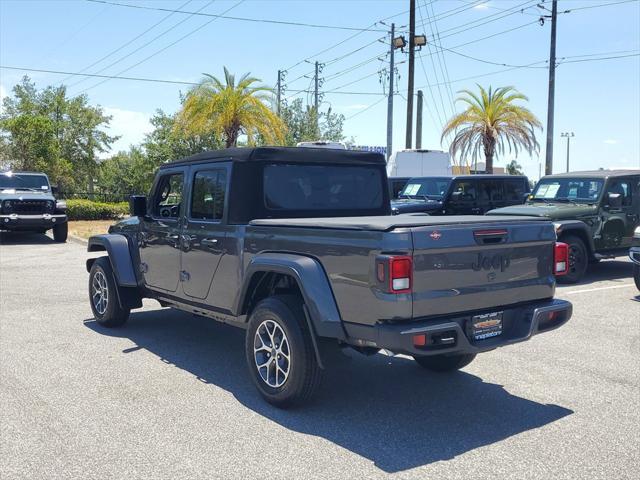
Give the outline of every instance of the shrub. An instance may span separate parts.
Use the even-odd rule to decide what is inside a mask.
[[[71,199],[66,200],[67,206],[67,213],[69,220],[108,220],[121,218],[129,214],[129,207],[127,202],[111,203],[96,202],[84,199]]]

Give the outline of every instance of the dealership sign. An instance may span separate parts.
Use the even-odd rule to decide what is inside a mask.
[[[350,145],[347,149],[354,150],[367,151],[379,153],[385,155],[386,155],[386,147],[380,146],[376,146],[356,145]]]

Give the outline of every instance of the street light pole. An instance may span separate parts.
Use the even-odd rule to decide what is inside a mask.
[[[395,65],[394,64],[394,52],[396,48],[394,44],[395,30],[395,23],[391,23],[390,40],[390,54],[389,77],[388,105],[387,112],[387,145],[386,158],[387,162],[392,152],[393,126],[393,106]]]
[[[562,132],[560,136],[567,139],[566,164],[566,172],[568,173],[570,170],[570,139],[575,136],[574,132]]]
[[[415,43],[415,0],[410,0],[409,42],[408,46],[409,50],[408,67],[408,81],[407,104],[406,136],[405,149],[412,149],[413,110],[414,82],[414,69],[415,55],[414,51]]]
[[[548,93],[547,131],[546,146],[545,174],[549,175],[553,173],[553,143],[554,121],[555,78],[556,56],[556,42],[557,20],[557,0],[553,0],[552,4],[551,21],[551,36],[550,47]]]

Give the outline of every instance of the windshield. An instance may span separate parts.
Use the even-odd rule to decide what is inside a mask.
[[[602,190],[604,182],[602,179],[580,178],[543,178],[538,184],[531,196],[531,200],[548,201],[554,200],[559,201],[571,201],[592,203],[597,201]]]
[[[449,187],[451,179],[446,177],[436,178],[438,177],[431,177],[429,178],[413,178],[409,180],[400,194],[400,198],[405,197],[417,198],[419,197],[439,200],[443,198]]]
[[[271,210],[316,211],[348,211],[352,212],[369,211],[382,208],[384,199],[383,191],[386,187],[386,180],[382,175],[380,167],[331,165],[316,166],[306,165],[277,164],[264,166],[264,194],[266,207]]]
[[[49,190],[49,183],[47,177],[44,175],[11,174],[5,173],[0,175],[0,189],[32,190],[41,191]]]

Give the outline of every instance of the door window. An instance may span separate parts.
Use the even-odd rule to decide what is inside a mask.
[[[458,200],[467,202],[475,201],[477,196],[475,183],[471,181],[457,181],[454,186],[453,192],[459,192]]]
[[[164,175],[159,179],[158,185],[154,199],[153,210],[153,215],[157,217],[168,218],[178,218],[180,213],[183,191],[183,173],[172,173]]]
[[[191,205],[191,218],[197,220],[221,220],[223,215],[227,180],[227,173],[226,169],[217,169],[195,173]]]
[[[622,206],[631,206],[632,202],[632,189],[631,184],[627,181],[617,180],[613,180],[609,185],[607,189],[607,194],[611,193],[616,194],[621,194]]]

